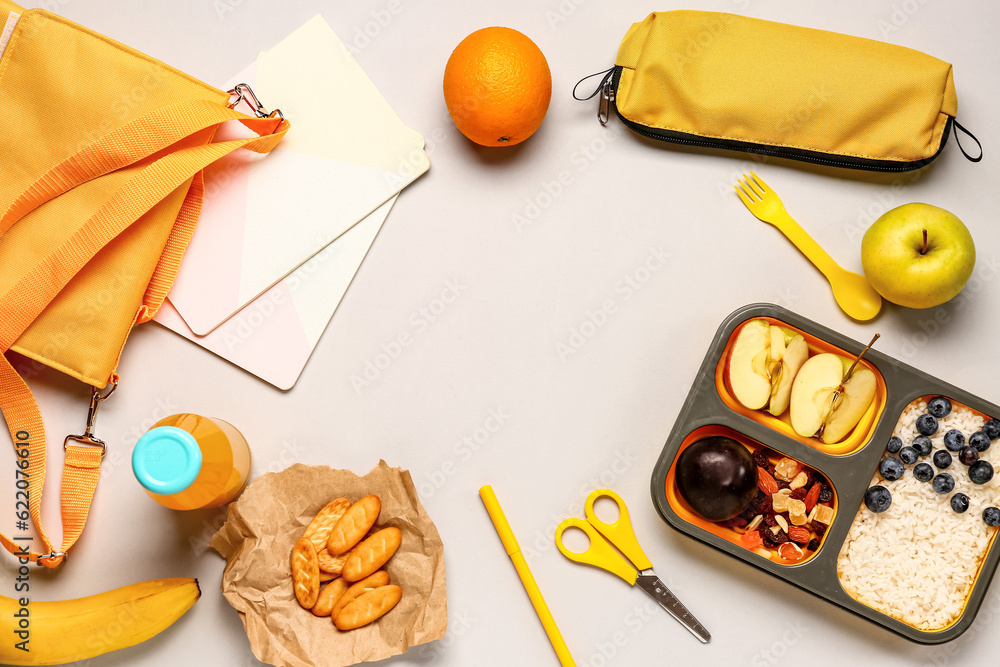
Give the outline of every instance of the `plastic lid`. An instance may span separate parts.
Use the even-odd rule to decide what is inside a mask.
[[[132,458],[133,471],[140,484],[149,491],[161,495],[169,495],[178,493],[186,489],[195,481],[202,467],[202,453],[195,438],[188,432],[174,426],[163,426],[151,429],[140,438],[134,448]]]

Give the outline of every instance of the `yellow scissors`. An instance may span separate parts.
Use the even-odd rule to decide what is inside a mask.
[[[597,489],[589,495],[585,504],[585,519],[569,518],[560,523],[555,534],[555,542],[562,554],[570,560],[604,569],[620,577],[632,586],[636,584],[703,643],[708,643],[711,637],[708,631],[669,590],[663,582],[653,573],[652,564],[639,545],[630,521],[628,510],[622,498],[616,493],[608,489]],[[588,548],[582,552],[572,552],[564,545],[562,537],[567,528],[579,528],[591,539]],[[602,522],[593,511],[595,501],[603,497],[611,498],[618,505],[619,518],[612,524]]]

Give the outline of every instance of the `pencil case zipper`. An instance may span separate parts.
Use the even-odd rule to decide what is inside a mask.
[[[941,154],[954,127],[955,121],[953,117],[948,118],[938,149],[931,157],[905,162],[841,156],[815,151],[733,140],[704,137],[696,134],[650,127],[628,119],[619,111],[615,102],[615,95],[622,68],[616,65],[602,83],[600,90],[598,117],[602,124],[606,124],[612,109],[623,124],[637,134],[656,140],[677,144],[737,151],[790,159],[829,166],[843,167],[878,172],[900,172],[909,171],[928,165]]]

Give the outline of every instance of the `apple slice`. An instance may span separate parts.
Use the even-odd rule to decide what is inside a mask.
[[[802,365],[795,377],[790,394],[790,418],[793,431],[804,437],[812,437],[822,428],[829,415],[832,403],[833,395],[843,380],[844,369],[840,356],[830,353],[821,353],[810,358]]]
[[[837,400],[826,422],[822,435],[823,442],[829,444],[838,442],[846,436],[858,423],[873,401],[876,391],[876,380],[875,375],[871,370],[862,367],[854,371],[844,384],[843,392]]]
[[[734,343],[727,365],[727,371],[729,383],[737,400],[747,408],[755,410],[765,408],[771,395],[772,384],[768,367],[768,360],[772,343],[769,324],[763,320],[752,320],[743,325]]]
[[[768,407],[768,411],[775,416],[781,416],[789,406],[790,397],[794,379],[803,365],[808,360],[808,346],[804,338],[800,334],[795,334],[785,348],[781,357],[781,363],[772,376],[772,391]],[[778,327],[771,327],[772,334]]]
[[[768,330],[770,339],[770,356],[772,364],[776,364],[782,360],[786,348],[786,344],[784,332],[778,327],[770,325]]]
[[[824,443],[830,444],[838,442],[848,435],[859,422],[875,397],[877,383],[875,375],[870,369],[856,366],[857,362],[829,353],[822,353],[807,360],[799,369],[792,387],[790,399],[790,416],[792,428],[801,436],[808,437],[819,435]]]

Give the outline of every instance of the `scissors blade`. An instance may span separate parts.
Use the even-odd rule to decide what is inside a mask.
[[[711,637],[708,631],[688,610],[679,600],[651,570],[647,570],[640,573],[637,578],[636,583],[639,587],[657,602],[661,607],[675,618],[703,643],[708,643]]]

